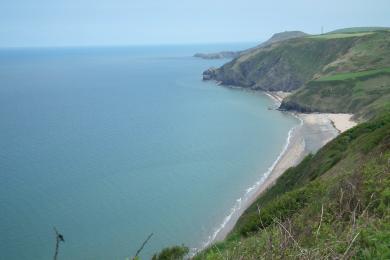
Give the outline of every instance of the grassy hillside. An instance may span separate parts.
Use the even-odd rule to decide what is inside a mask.
[[[308,81],[324,76],[333,75],[338,73],[351,72],[390,67],[390,31],[376,31],[374,32],[344,33],[309,36],[278,42],[265,48],[255,49],[253,51],[246,53],[217,69],[204,71],[205,79],[214,79],[226,85],[235,85],[254,89],[271,90],[275,91],[279,90],[290,91],[300,88]]]
[[[335,30],[328,33],[328,34],[335,33],[349,33],[366,32],[378,31],[385,30],[390,30],[390,27],[350,27],[352,28],[347,28]]]
[[[303,112],[309,112],[354,113],[356,118],[363,119],[371,118],[380,110],[385,110],[390,112],[390,67],[387,68],[349,73],[336,74],[310,81],[303,87],[284,100],[281,108],[291,110],[295,110]]]
[[[324,34],[318,35],[314,35],[307,38],[318,39],[331,39],[342,38],[359,37],[372,34],[374,32],[368,32],[350,33],[344,33],[338,32],[340,33]]]
[[[329,143],[316,154],[308,156],[297,166],[286,171],[276,184],[258,199],[244,214],[239,220],[235,228],[225,241],[217,244],[200,253],[195,259],[274,259],[291,258],[296,259],[347,258],[356,257],[360,259],[389,259],[390,252],[390,180],[390,114],[383,114],[344,133]]]
[[[231,58],[235,58],[250,52],[256,49],[263,48],[278,42],[284,41],[289,39],[298,38],[309,35],[305,33],[300,31],[284,31],[286,32],[282,32],[274,34],[267,40],[256,46],[252,48],[240,51],[223,51],[215,53],[197,53],[193,56],[196,57],[206,59],[216,59]]]

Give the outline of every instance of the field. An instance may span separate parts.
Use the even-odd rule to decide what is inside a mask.
[[[346,73],[342,73],[330,76],[328,76],[322,77],[316,80],[317,82],[336,81],[349,80],[367,78],[376,76],[382,74],[390,74],[390,67],[386,68],[384,68],[372,70],[363,71]]]
[[[335,30],[328,33],[328,34],[335,33],[351,33],[364,32],[381,31],[386,30],[390,30],[390,27],[350,27],[352,28],[347,28]]]
[[[310,36],[305,37],[307,38],[316,39],[331,39],[344,38],[355,37],[359,37],[372,34],[372,32],[362,32],[360,33],[342,33],[326,34]]]

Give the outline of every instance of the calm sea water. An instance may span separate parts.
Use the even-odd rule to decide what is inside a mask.
[[[277,111],[266,109],[274,103],[265,95],[224,88],[201,80],[202,71],[211,66],[218,66],[227,61],[210,61],[192,58],[192,54],[199,51],[212,51],[224,49],[242,49],[250,46],[172,46],[152,47],[0,50],[0,259],[52,259],[55,243],[54,226],[65,236],[65,242],[60,249],[60,259],[124,259],[134,254],[145,238],[153,232],[153,236],[141,255],[146,259],[163,247],[183,243],[193,248],[200,247],[224,220],[237,200],[245,194],[247,188],[260,179],[277,157],[285,144],[288,131],[297,123],[296,119]]]

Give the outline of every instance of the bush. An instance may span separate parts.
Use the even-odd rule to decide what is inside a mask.
[[[160,253],[156,254],[152,257],[152,260],[179,260],[184,259],[184,258],[189,252],[189,248],[183,245],[181,246],[175,246],[163,249]]]

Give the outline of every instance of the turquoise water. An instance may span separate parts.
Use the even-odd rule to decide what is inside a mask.
[[[134,254],[144,239],[153,231],[153,236],[141,254],[146,259],[163,247],[183,243],[193,248],[200,247],[224,220],[235,204],[272,164],[284,146],[288,131],[297,123],[296,119],[277,111],[266,109],[274,103],[264,95],[220,87],[211,82],[201,82],[201,71],[211,66],[218,66],[225,62],[196,59],[190,56],[196,52],[249,47],[245,46],[180,46],[74,49],[29,49],[0,51],[0,245],[1,259],[52,259],[54,248],[54,226],[65,236],[65,242],[60,249],[60,259],[124,259]]]

